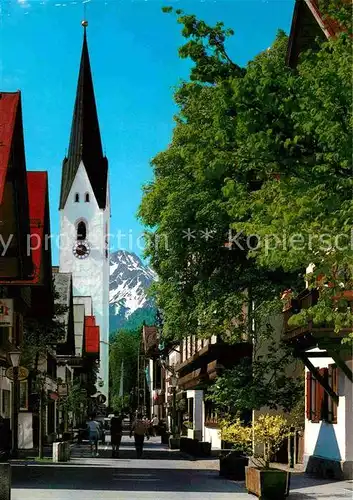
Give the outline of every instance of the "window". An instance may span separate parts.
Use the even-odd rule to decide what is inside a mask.
[[[11,405],[11,400],[10,391],[8,390],[3,390],[2,393],[2,416],[5,418],[10,418],[11,412],[11,408],[10,403]]]
[[[85,196],[85,201],[87,204],[90,200],[90,198],[89,193],[86,193]]]
[[[77,226],[77,240],[82,241],[86,239],[87,229],[86,231],[86,226],[85,222],[81,221],[80,221]]]
[[[80,202],[79,201],[79,193],[75,193],[75,198],[74,196],[75,202],[76,203]]]
[[[306,376],[306,416],[308,420],[314,423],[318,423],[321,421],[325,421],[329,423],[337,423],[337,405],[327,393],[321,385],[315,378],[311,372],[308,372]],[[332,364],[327,368],[318,369],[320,374],[328,383],[335,393],[338,393],[338,374],[336,365]]]
[[[188,415],[189,421],[192,425],[193,424],[194,416],[194,398],[189,398],[188,401]]]
[[[212,403],[206,401],[205,406],[205,425],[209,427],[217,427],[218,425],[218,417],[217,412]]]
[[[28,408],[28,382],[26,381],[21,381],[20,384],[20,392],[19,396],[20,406],[20,410],[27,410]]]

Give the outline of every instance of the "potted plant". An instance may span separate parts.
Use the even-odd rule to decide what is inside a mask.
[[[239,418],[234,421],[224,420],[220,423],[220,436],[222,440],[230,444],[231,448],[221,452],[219,459],[219,475],[234,480],[245,480],[245,468],[249,462],[248,456],[252,453],[252,432],[251,428],[244,425]]]
[[[280,448],[284,439],[288,438],[290,432],[287,420],[282,415],[275,415],[263,414],[258,417],[253,424],[251,430],[253,437],[253,444],[255,452],[252,458],[252,465],[245,467],[246,483],[246,488],[248,493],[252,493],[263,499],[273,499],[280,500],[286,498],[289,493],[290,472],[285,471],[269,467],[270,463],[276,453]]]

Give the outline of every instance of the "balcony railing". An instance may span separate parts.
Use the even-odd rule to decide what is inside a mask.
[[[334,325],[324,323],[319,325],[315,324],[315,326],[312,321],[309,321],[305,324],[301,326],[291,325],[289,323],[290,318],[302,311],[311,307],[317,304],[319,296],[318,290],[314,289],[310,290],[306,289],[298,295],[298,297],[294,299],[290,299],[285,305],[283,310],[284,330],[284,336],[285,340],[289,340],[310,334],[341,336],[345,335],[348,332],[352,330],[348,328],[343,329],[339,334],[334,334]]]

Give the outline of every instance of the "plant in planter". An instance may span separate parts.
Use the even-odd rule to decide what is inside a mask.
[[[230,443],[231,447],[229,450],[224,450],[219,457],[219,474],[224,477],[236,480],[245,480],[245,468],[249,462],[248,456],[252,453],[252,431],[250,427],[245,427],[239,418],[233,422],[226,420],[220,421],[220,436],[223,441]]]
[[[266,414],[258,416],[251,429],[253,437],[253,445],[255,452],[252,458],[252,465],[245,468],[246,474],[246,487],[249,493],[252,493],[263,499],[284,499],[289,494],[289,485],[290,473],[286,471],[276,469],[270,467],[271,461],[276,453],[280,448],[284,439],[290,435],[289,425],[286,419],[280,415],[273,415]]]

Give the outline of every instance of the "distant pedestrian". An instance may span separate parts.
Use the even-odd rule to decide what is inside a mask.
[[[112,457],[115,458],[119,458],[119,448],[121,443],[122,435],[122,431],[123,417],[118,412],[114,412],[114,415],[111,420],[111,435],[112,453]]]
[[[95,456],[97,457],[99,456],[98,451],[98,442],[100,434],[100,425],[95,419],[94,415],[91,415],[87,424],[88,433],[89,437],[89,441],[91,449],[91,456]]]
[[[144,440],[147,430],[146,424],[142,417],[142,413],[138,413],[136,418],[134,422],[132,424],[130,434],[131,438],[133,433],[134,434],[135,446],[137,458],[141,458],[143,450]]]
[[[157,416],[158,415],[153,415],[152,421],[153,431],[154,436],[156,436],[158,435],[159,427],[159,420]]]

